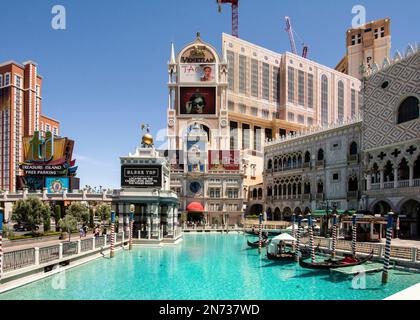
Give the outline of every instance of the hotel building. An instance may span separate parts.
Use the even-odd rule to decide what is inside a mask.
[[[349,29],[346,34],[346,47],[347,51],[345,56],[336,67],[336,70],[362,80],[364,71],[372,70],[373,64],[382,65],[385,59],[390,59],[391,41],[391,20],[388,18],[376,20],[356,28]]]
[[[358,79],[299,56],[288,52],[282,54],[274,52],[229,35],[222,34],[223,48],[226,52],[228,63],[228,116],[230,127],[230,147],[240,148],[244,169],[245,179],[244,184],[248,192],[248,212],[254,204],[263,205],[262,185],[263,179],[264,156],[263,152],[266,141],[278,139],[295,133],[311,127],[316,127],[349,119],[356,116],[359,112],[361,83]]]
[[[29,61],[22,64],[20,64],[12,61],[0,64],[0,189],[12,192],[16,190],[16,176],[19,175],[19,164],[23,159],[23,152],[22,145],[24,136],[29,136],[33,135],[34,131],[44,131],[50,129],[55,135],[59,135],[59,122],[41,115],[42,97],[42,78],[38,73],[36,62]]]

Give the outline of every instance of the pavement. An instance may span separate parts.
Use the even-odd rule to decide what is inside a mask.
[[[39,247],[46,247],[55,245],[60,243],[67,242],[68,242],[68,236],[67,238],[62,240],[58,239],[58,235],[56,239],[54,239],[46,241],[29,241],[26,243],[19,244],[8,242],[4,242],[3,247],[3,252],[7,252],[26,249],[30,248]],[[80,238],[80,237],[79,233],[75,233],[71,235],[71,240],[73,241],[81,239],[85,239],[94,238],[93,233],[89,234],[89,233],[84,237]]]

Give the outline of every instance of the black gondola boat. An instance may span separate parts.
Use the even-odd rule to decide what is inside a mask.
[[[248,240],[247,239],[248,246],[254,248],[258,248],[259,246],[259,240],[255,242],[251,242]],[[267,239],[263,239],[262,243],[262,247],[266,247],[266,246],[268,242],[268,240]]]
[[[348,267],[357,266],[365,263],[369,261],[373,258],[373,252],[372,250],[371,254],[366,257],[362,259],[356,258],[351,258],[355,261],[353,262],[349,261],[349,257],[345,257],[344,259],[336,261],[331,260],[327,260],[323,262],[316,262],[312,263],[310,262],[306,262],[301,259],[299,261],[300,266],[304,268],[311,269],[318,269],[325,270],[338,268],[343,267]]]

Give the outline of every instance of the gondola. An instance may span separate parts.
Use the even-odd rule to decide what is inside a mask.
[[[284,253],[280,255],[272,254],[267,251],[267,258],[270,260],[275,260],[279,261],[286,260],[294,260],[295,258],[295,252],[293,251],[289,251]],[[309,258],[311,254],[311,251],[308,249],[310,248],[305,248],[301,250],[301,260],[302,258],[304,259]],[[314,250],[319,250],[319,246]]]
[[[313,269],[319,269],[323,270],[332,269],[343,267],[348,267],[357,266],[365,263],[373,258],[373,250],[370,255],[362,259],[351,257],[353,256],[348,256],[343,259],[336,261],[334,261],[330,259],[323,262],[316,262],[312,263],[310,262],[306,262],[301,259],[300,258],[299,263],[302,268]]]
[[[251,242],[248,240],[247,239],[248,246],[254,248],[258,248],[259,246],[259,240],[255,242]],[[263,239],[262,243],[262,247],[266,247],[266,246],[268,242],[268,240],[267,239]]]

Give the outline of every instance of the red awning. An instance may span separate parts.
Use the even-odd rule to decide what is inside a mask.
[[[187,211],[190,212],[204,212],[204,208],[203,207],[200,203],[196,202],[194,202],[190,203],[187,207]]]

